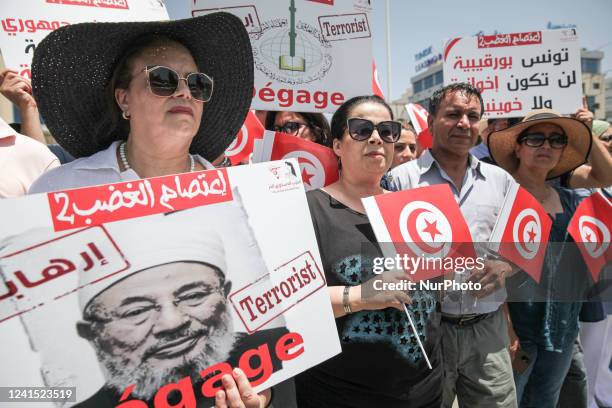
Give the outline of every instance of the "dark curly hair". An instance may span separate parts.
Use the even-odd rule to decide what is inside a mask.
[[[294,112],[302,117],[311,131],[315,136],[315,142],[325,146],[330,146],[330,126],[326,118],[322,113],[304,112]],[[282,111],[269,111],[266,115],[265,126],[266,130],[274,130],[274,124],[276,117]]]

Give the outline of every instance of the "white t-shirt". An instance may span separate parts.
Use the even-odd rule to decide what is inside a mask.
[[[21,196],[26,194],[34,181],[38,179],[41,174],[50,169],[59,166],[59,162],[56,156],[43,144],[27,136],[16,133],[10,126],[0,118],[0,198],[8,198]]]

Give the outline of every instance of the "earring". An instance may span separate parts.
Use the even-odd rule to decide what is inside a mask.
[[[125,112],[127,111],[122,111],[122,115],[123,119],[128,120],[129,120],[130,116]]]

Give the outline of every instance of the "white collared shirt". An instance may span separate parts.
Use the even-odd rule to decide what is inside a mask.
[[[395,168],[390,172],[392,187],[396,190],[402,190],[444,183],[448,184],[455,197],[468,226],[479,256],[484,255],[479,249],[479,244],[488,242],[509,187],[517,183],[510,174],[501,168],[478,160],[474,155],[469,155],[469,163],[460,190],[431,154],[428,149],[420,158],[406,163]],[[503,288],[485,298],[477,300],[467,292],[462,292],[457,302],[446,297],[442,304],[442,312],[457,315],[476,313],[487,313],[497,310],[505,300],[507,294]],[[463,274],[455,273],[455,281],[466,281],[469,272]]]
[[[121,172],[118,164],[116,153],[120,141],[115,141],[105,150],[96,153],[88,157],[80,158],[49,171],[45,173],[34,182],[29,190],[29,194],[56,191],[96,185],[136,180],[142,178],[132,169]],[[206,169],[214,169],[213,165],[198,154],[193,157]]]

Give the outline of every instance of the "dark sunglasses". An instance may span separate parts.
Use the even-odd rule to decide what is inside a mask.
[[[273,130],[277,132],[288,133],[286,134],[297,135],[299,131],[299,130],[306,126],[309,126],[306,124],[292,121],[288,121],[290,122],[287,122],[282,125],[278,125],[273,127]]]
[[[557,149],[561,149],[565,147],[568,143],[568,139],[566,135],[557,133],[552,133],[547,136],[542,133],[530,133],[522,136],[518,139],[517,143],[523,143],[530,147],[542,147],[547,140],[551,148]]]
[[[189,73],[186,77],[182,77],[174,70],[164,66],[157,65],[145,67],[143,71],[147,74],[147,79],[149,88],[154,95],[162,97],[169,97],[175,94],[178,89],[181,80],[185,81],[190,91],[192,97],[197,100],[203,102],[208,102],[211,98],[213,90],[213,79],[207,75],[199,72]]]
[[[604,136],[600,136],[599,139],[600,141],[601,139],[601,141],[606,143],[611,141],[612,139],[612,135],[608,135]]]
[[[380,137],[384,142],[393,143],[399,139],[401,132],[401,123],[394,121],[383,121],[375,125],[372,121],[360,118],[349,118],[347,121],[347,126],[349,134],[355,141],[364,141],[369,139],[374,131],[376,129]]]

